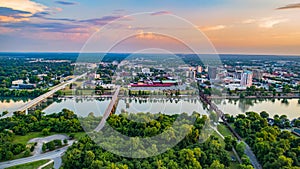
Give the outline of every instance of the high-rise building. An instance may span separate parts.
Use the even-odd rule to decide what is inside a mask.
[[[209,66],[208,69],[208,73],[210,81],[211,80],[215,80],[217,76],[217,67],[213,67]]]
[[[197,72],[200,73],[204,70],[203,69],[201,66],[197,66]]]
[[[253,73],[250,71],[244,71],[241,76],[241,83],[240,81],[241,86],[245,86],[248,87],[252,86]]]
[[[260,80],[263,78],[263,75],[262,71],[258,69],[254,69],[253,72],[253,78]]]

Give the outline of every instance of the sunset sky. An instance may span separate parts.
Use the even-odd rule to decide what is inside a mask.
[[[145,1],[137,0],[76,0],[61,1],[43,0],[0,0],[0,51],[17,52],[38,52],[42,51],[59,52],[77,52],[81,50],[88,39],[96,32],[100,31],[103,26],[117,19],[124,18],[112,29],[121,29],[118,31],[125,31],[128,29],[135,31],[137,35],[132,38],[122,48],[116,49],[116,52],[131,52],[137,50],[135,45],[145,42],[145,46],[165,41],[171,46],[176,44],[162,38],[156,38],[154,30],[160,32],[159,29],[175,34],[181,27],[174,22],[169,24],[168,21],[161,21],[161,24],[157,24],[155,20],[159,20],[162,16],[167,15],[177,16],[185,19],[193,24],[197,30],[198,29],[204,33],[212,43],[218,53],[249,54],[293,54],[300,55],[300,1],[294,0],[200,0],[196,1],[152,0]],[[132,23],[136,20],[135,16],[124,17],[124,16],[147,12],[149,16],[155,19],[144,19],[145,25],[152,25],[151,28],[139,26]],[[116,34],[112,33],[112,35],[107,35],[105,41],[109,42],[112,38],[118,38]],[[187,28],[185,31],[186,35],[185,40],[193,37]],[[191,41],[195,46],[198,45],[196,41]]]

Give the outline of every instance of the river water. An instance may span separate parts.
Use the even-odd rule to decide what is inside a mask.
[[[117,107],[116,114],[118,114],[124,111],[133,113],[144,112],[157,113],[161,112],[167,114],[178,114],[184,112],[190,114],[194,111],[198,112],[202,114],[206,114],[206,112],[203,108],[202,103],[195,99],[170,100],[166,99],[120,99]],[[217,100],[213,101],[218,105],[218,107],[226,113],[234,115],[251,111],[259,112],[264,111],[268,112],[272,118],[275,114],[281,115],[285,114],[290,119],[296,118],[300,117],[300,104],[298,104],[298,99],[289,99],[287,103],[282,103],[281,100],[266,100],[244,99],[240,99],[236,100]],[[91,112],[98,116],[102,115],[109,103],[111,99],[94,100],[96,99],[63,99],[53,103],[44,110],[45,113],[48,114],[59,112],[64,108],[66,108],[76,112],[77,115],[85,117]],[[2,100],[0,103],[0,111],[2,112],[6,110],[11,111],[15,110],[27,101],[21,100]]]
[[[7,111],[12,112],[17,110],[17,109],[28,101],[30,101],[30,99],[16,99],[18,100],[8,98],[6,99],[0,99],[0,114],[5,111]]]

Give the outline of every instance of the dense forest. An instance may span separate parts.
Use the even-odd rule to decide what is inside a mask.
[[[190,117],[185,113],[181,115],[148,114],[144,113],[134,114],[123,113],[119,115],[111,115],[107,121],[109,125],[105,125],[103,129],[98,133],[92,132],[87,136],[82,138],[70,147],[63,157],[63,169],[74,168],[109,168],[113,169],[140,168],[146,169],[157,168],[168,168],[172,169],[185,168],[203,168],[220,169],[229,167],[231,160],[229,154],[220,143],[217,137],[212,136],[202,141],[198,139],[201,138],[202,131],[208,119],[205,115],[201,116],[195,112]],[[187,133],[179,143],[161,154],[156,152],[160,151],[159,147],[165,148],[169,145],[160,145],[166,141],[174,139],[180,135],[176,127],[172,123],[178,123],[180,127],[186,128]],[[90,132],[96,125],[97,118],[91,113],[86,119],[82,119],[83,127]],[[121,138],[115,135],[110,136],[111,129],[108,126],[124,135],[130,137],[134,140],[133,144],[121,144]],[[106,150],[113,147],[121,151],[131,151],[136,158],[126,157],[114,154]],[[141,142],[142,139],[162,134],[167,129],[167,134],[162,136],[159,142]],[[194,118],[196,119],[194,125],[187,124],[186,122]],[[247,168],[251,169],[252,165],[239,165],[240,168]],[[175,119],[181,118],[180,123]],[[148,158],[141,158],[146,156]],[[150,154],[156,154],[153,156]]]
[[[269,115],[265,112],[261,112],[260,114],[253,112],[247,112],[246,115],[241,114],[235,117],[227,116],[227,120],[233,123],[235,129],[240,136],[242,136],[252,149],[260,163],[262,164],[263,168],[276,168],[280,169],[291,168],[295,168],[300,167],[300,138],[295,136],[289,131],[284,130],[279,128],[285,128],[281,124],[286,124],[284,120],[287,119],[286,116],[279,117],[275,116],[275,122],[273,126],[270,126],[267,121]]]

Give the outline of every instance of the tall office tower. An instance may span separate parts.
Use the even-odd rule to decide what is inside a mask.
[[[197,72],[200,73],[204,70],[203,69],[201,66],[197,66]]]
[[[241,76],[241,86],[245,86],[248,87],[252,86],[253,73],[250,71],[244,71]]]
[[[208,69],[208,73],[210,81],[211,80],[215,80],[217,75],[217,67],[213,67],[209,66]]]

